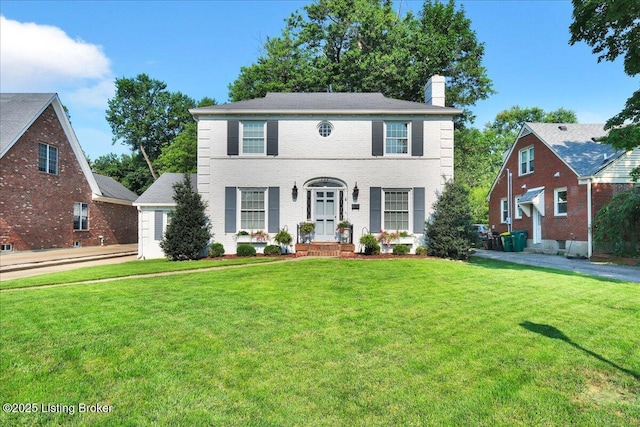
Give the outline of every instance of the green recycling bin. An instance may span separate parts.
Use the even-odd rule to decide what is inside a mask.
[[[527,230],[514,230],[512,232],[513,248],[515,252],[522,252],[526,246],[527,238],[527,234],[528,236]]]
[[[513,252],[513,237],[509,232],[505,232],[500,235],[502,239],[504,251],[507,252]]]

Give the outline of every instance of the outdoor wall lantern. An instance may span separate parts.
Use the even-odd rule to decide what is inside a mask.
[[[298,194],[298,189],[296,184],[294,181],[294,185],[292,189],[292,197],[294,201],[297,200]]]
[[[356,181],[356,183],[353,189],[353,200],[356,201],[357,201],[359,194],[359,189]]]

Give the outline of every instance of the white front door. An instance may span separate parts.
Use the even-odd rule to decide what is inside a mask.
[[[323,188],[314,190],[314,210],[315,232],[314,240],[321,241],[331,241],[335,240],[336,221],[336,207],[337,191],[333,188]]]
[[[533,244],[538,244],[542,243],[542,216],[539,210],[534,207],[533,210]]]

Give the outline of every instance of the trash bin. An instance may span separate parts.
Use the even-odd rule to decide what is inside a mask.
[[[505,252],[513,252],[513,236],[508,232],[506,232],[501,234],[501,235],[503,242],[503,247]]]
[[[503,251],[503,247],[502,240],[500,233],[496,232],[493,232],[491,237],[492,239],[492,249],[496,251]]]
[[[528,236],[527,230],[513,230],[512,233],[513,247],[515,252],[522,252],[526,246],[527,238],[527,234]]]

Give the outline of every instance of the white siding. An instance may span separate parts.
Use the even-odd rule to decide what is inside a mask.
[[[640,148],[636,147],[633,151],[627,153],[596,175],[594,181],[600,183],[631,183],[630,173],[634,168],[640,166]]]

